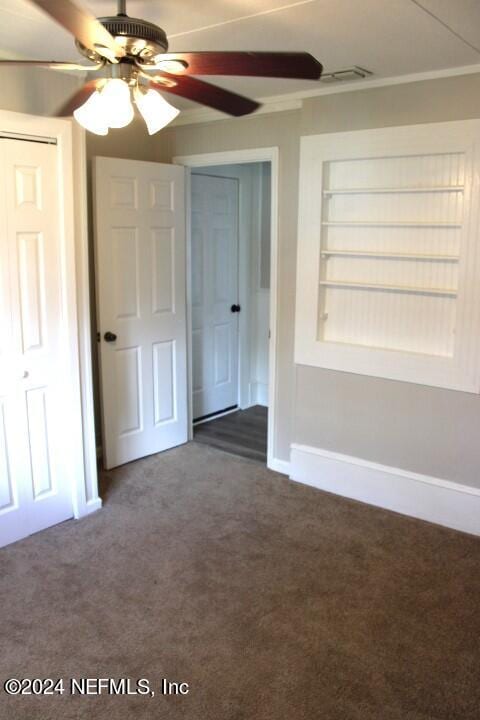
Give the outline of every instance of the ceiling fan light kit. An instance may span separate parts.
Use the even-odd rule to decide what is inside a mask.
[[[123,128],[133,120],[135,104],[145,121],[149,135],[157,132],[178,116],[179,110],[168,103],[158,91],[173,94],[236,117],[254,112],[261,105],[255,101],[194,77],[198,75],[268,77],[319,80],[323,66],[307,52],[189,52],[169,53],[167,36],[164,30],[146,20],[128,17],[126,13],[126,0],[117,0],[118,12],[117,16],[95,18],[73,0],[31,0],[74,36],[78,50],[91,62],[89,66],[66,62],[0,60],[0,65],[28,65],[59,70],[87,70],[87,82],[59,109],[58,116],[73,116],[87,131],[106,136],[110,128]]]
[[[103,86],[95,90],[85,102],[73,112],[74,119],[90,132],[100,135],[106,135],[111,128],[115,129],[127,126],[134,119],[134,104],[137,107],[146,124],[149,135],[153,135],[171,122],[179,114],[179,110],[166,101],[157,90],[148,87],[147,81],[141,78],[135,68],[129,65],[120,64],[104,68],[109,76],[104,78]],[[164,80],[165,85],[173,85],[174,81]]]

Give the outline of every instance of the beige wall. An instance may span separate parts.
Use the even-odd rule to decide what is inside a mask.
[[[480,75],[461,76],[317,97],[305,101],[302,110],[219,122],[170,128],[157,136],[155,159],[169,163],[175,155],[180,155],[277,145],[280,150],[278,332],[278,385],[281,390],[277,402],[277,432],[275,453],[278,458],[288,460],[290,443],[294,441],[480,487],[480,398],[474,395],[295,365],[293,360],[297,207],[299,143],[300,135],[480,117]]]
[[[24,68],[13,68],[0,70],[0,85],[1,89],[0,104],[1,109],[31,114],[42,115],[52,114],[66,101],[70,94],[74,92],[80,81],[75,76],[61,72],[36,69],[28,70]]]
[[[91,133],[87,133],[87,158],[89,163],[94,156],[98,156],[139,160],[150,161],[154,160],[153,154],[154,150],[154,140],[146,131],[144,121],[140,118],[136,117],[134,121],[126,127],[121,129],[110,130],[108,136],[99,136]]]

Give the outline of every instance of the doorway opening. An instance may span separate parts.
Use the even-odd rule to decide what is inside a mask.
[[[192,169],[190,181],[190,297],[191,403],[192,435],[195,440],[238,455],[267,463],[269,387],[271,239],[271,161],[196,166]]]

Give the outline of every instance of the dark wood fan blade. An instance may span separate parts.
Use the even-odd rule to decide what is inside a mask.
[[[86,47],[111,60],[125,55],[125,51],[107,30],[94,16],[71,0],[30,0],[47,13]]]
[[[76,63],[56,61],[19,60],[10,60],[0,59],[0,68],[3,66],[25,66],[59,70],[65,70],[70,71],[74,70],[83,71],[90,71],[98,69],[104,66],[104,61],[94,64],[88,65],[84,65]]]
[[[89,97],[103,84],[104,80],[97,78],[89,81],[71,96],[68,100],[55,114],[56,117],[67,117],[72,116],[74,111],[88,100]]]
[[[191,77],[163,73],[150,80],[150,88],[177,95],[233,116],[241,116],[249,114],[259,108],[260,104],[250,99],[219,87]]]
[[[173,72],[181,74],[204,75],[229,75],[307,79],[315,80],[320,78],[323,69],[321,64],[311,55],[305,52],[229,52],[215,51],[213,52],[192,52],[166,53],[155,63],[158,69],[165,67],[166,72]],[[178,71],[169,65],[165,66],[166,62],[171,63],[175,61],[179,63]],[[180,67],[186,63],[186,67]]]

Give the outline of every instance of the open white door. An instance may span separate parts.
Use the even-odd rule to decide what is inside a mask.
[[[97,298],[100,351],[104,466],[110,468],[182,444],[188,440],[185,280],[185,208],[184,169],[179,166],[96,157],[94,161],[94,201]]]
[[[238,313],[241,309],[238,303],[238,179],[191,174],[192,209],[192,364],[193,386],[193,416],[194,420],[235,407],[238,402]]]
[[[66,328],[62,281],[61,204],[58,191],[57,146],[35,142],[0,139],[0,547],[73,516],[68,434],[74,431],[78,411],[72,405],[66,387],[69,365],[69,334]]]

